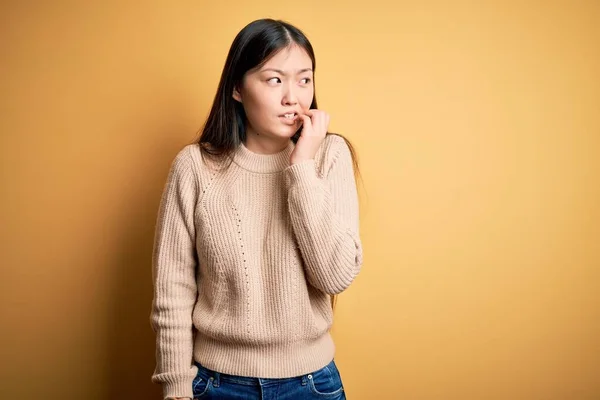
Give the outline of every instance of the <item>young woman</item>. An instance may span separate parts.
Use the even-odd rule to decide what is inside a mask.
[[[329,332],[333,318],[331,297],[347,289],[359,272],[362,262],[362,248],[359,233],[359,212],[354,170],[356,164],[351,145],[341,136],[328,133],[329,115],[318,109],[314,91],[315,58],[311,44],[300,30],[286,22],[266,19],[251,22],[236,37],[229,52],[214,102],[198,143],[185,146],[175,157],[163,192],[156,230],[153,257],[154,296],[150,321],[156,334],[156,367],[151,381],[162,384],[165,399],[199,398],[214,399],[345,399],[341,377],[333,360],[335,347]]]

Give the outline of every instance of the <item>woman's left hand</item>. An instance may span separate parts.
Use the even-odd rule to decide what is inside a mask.
[[[306,110],[304,114],[299,116],[303,119],[303,127],[300,136],[290,157],[290,162],[292,165],[306,160],[313,159],[325,137],[329,126],[330,117],[325,111],[314,109],[310,110]]]

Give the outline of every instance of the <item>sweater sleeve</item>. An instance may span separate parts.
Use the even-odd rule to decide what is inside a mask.
[[[152,328],[156,335],[156,364],[151,381],[162,385],[164,398],[173,397],[192,397],[192,383],[198,369],[193,363],[193,337],[192,314],[197,295],[197,285],[195,279],[196,261],[194,211],[199,187],[188,149],[184,148],[173,160],[163,192],[156,225],[152,263],[153,294],[152,309],[150,317]]]
[[[359,235],[359,212],[358,199],[351,155],[349,148],[343,139],[336,136],[332,138],[331,149],[326,154],[332,154],[331,159],[325,162],[328,171],[323,178],[318,176],[314,158],[287,167],[284,172],[288,195],[288,206],[292,224],[304,262],[308,281],[316,288],[328,294],[337,294],[347,289],[359,272],[362,264],[362,247]]]

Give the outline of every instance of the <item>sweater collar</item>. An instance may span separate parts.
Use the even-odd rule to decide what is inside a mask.
[[[279,172],[290,166],[290,156],[295,146],[295,145],[291,139],[286,148],[279,152],[271,154],[261,154],[250,151],[242,141],[239,146],[235,151],[233,155],[233,160],[236,164],[245,169],[253,172],[264,173],[270,173]]]

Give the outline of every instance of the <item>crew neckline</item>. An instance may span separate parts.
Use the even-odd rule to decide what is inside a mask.
[[[242,141],[239,146],[233,154],[233,162],[244,169],[254,172],[263,173],[270,173],[279,172],[290,166],[290,156],[295,146],[295,145],[291,139],[288,144],[283,150],[276,153],[270,154],[262,154],[256,153],[248,149]]]

